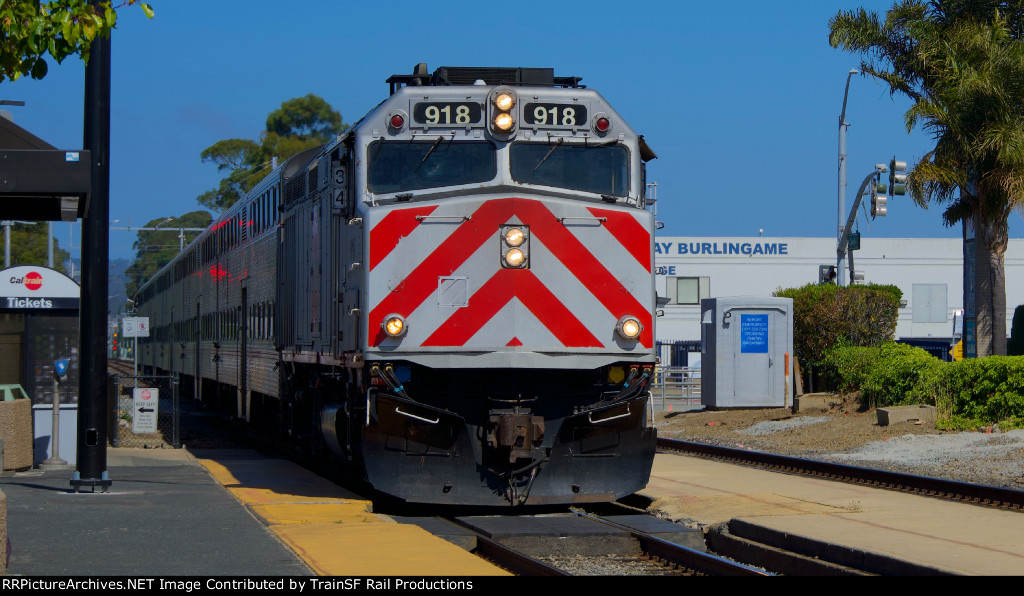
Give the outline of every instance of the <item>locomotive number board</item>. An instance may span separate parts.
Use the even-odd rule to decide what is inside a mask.
[[[526,124],[537,126],[572,127],[586,126],[588,115],[586,106],[581,104],[535,103],[526,103],[523,108],[523,119]]]
[[[479,103],[467,102],[420,102],[413,105],[413,119],[415,123],[434,126],[465,125],[478,124],[482,122],[482,110]]]

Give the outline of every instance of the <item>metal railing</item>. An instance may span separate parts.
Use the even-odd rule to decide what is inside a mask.
[[[684,408],[699,406],[701,402],[701,369],[697,367],[657,367],[651,384],[652,406],[661,410],[671,409],[676,404]]]

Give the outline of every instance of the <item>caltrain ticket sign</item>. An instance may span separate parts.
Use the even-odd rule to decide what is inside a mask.
[[[66,276],[58,272],[44,267],[34,266],[17,266],[0,271],[0,311],[16,311],[20,312],[71,309],[79,309],[80,289],[79,285]]]
[[[133,403],[132,432],[136,434],[149,434],[157,432],[158,407],[159,390],[154,388],[135,388],[133,391]]]

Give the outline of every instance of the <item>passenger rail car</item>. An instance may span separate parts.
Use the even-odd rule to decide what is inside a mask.
[[[655,155],[604,98],[574,77],[555,77],[552,68],[442,68],[430,73],[420,64],[413,74],[389,77],[391,95],[338,139],[287,159],[139,291],[139,315],[150,317],[152,337],[140,344],[140,363],[149,370],[177,374],[198,400],[218,405],[261,432],[286,438],[349,467],[379,490],[410,502],[479,505],[559,504],[616,500],[647,485],[657,435],[647,417],[648,386],[656,360],[654,338],[653,218],[645,199],[645,162]]]

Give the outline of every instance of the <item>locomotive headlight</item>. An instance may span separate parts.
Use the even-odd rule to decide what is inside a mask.
[[[620,319],[616,326],[616,332],[625,339],[634,340],[638,338],[643,328],[641,324],[637,318],[632,316],[625,316]]]
[[[510,228],[505,232],[504,239],[505,243],[511,247],[518,247],[525,241],[525,235],[522,229],[518,228]]]
[[[516,127],[515,111],[518,101],[515,90],[507,86],[502,86],[494,89],[489,93],[488,108],[488,117],[492,133],[502,136],[514,134]]]
[[[529,226],[521,224],[510,224],[499,227],[499,257],[501,266],[504,268],[529,269]]]
[[[514,120],[510,114],[502,112],[495,116],[493,123],[495,129],[501,132],[507,132],[511,130],[514,124]]]
[[[391,337],[401,337],[406,331],[407,327],[403,318],[395,313],[391,315],[387,316],[382,324],[382,327],[387,335]]]
[[[522,266],[525,260],[525,255],[519,248],[513,248],[506,252],[505,257],[505,261],[509,267],[517,268]]]
[[[507,112],[515,106],[515,99],[512,94],[507,92],[498,94],[494,99],[494,103],[497,108],[502,111]]]

